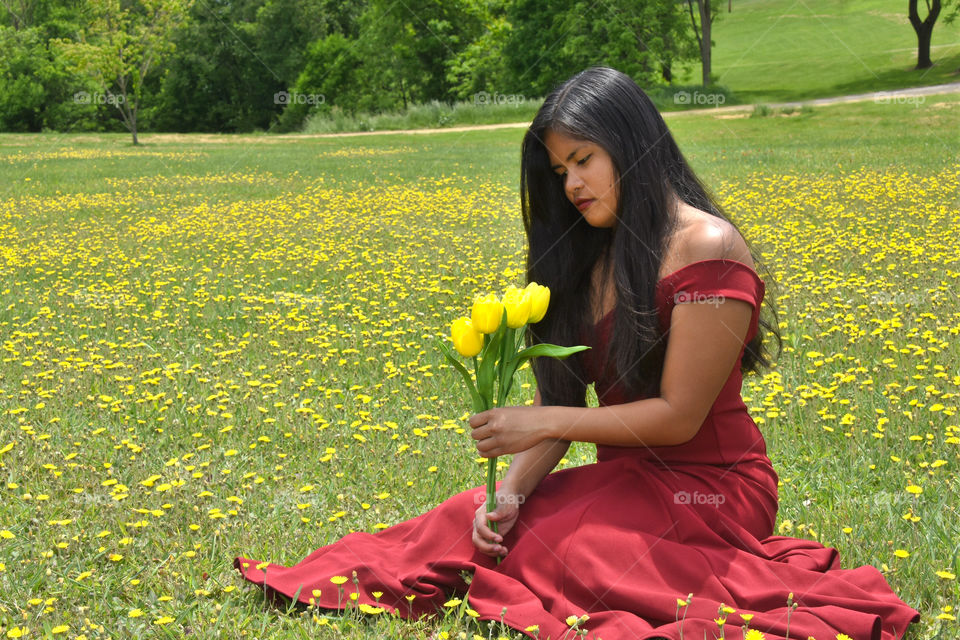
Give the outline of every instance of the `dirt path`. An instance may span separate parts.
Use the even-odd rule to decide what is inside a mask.
[[[762,103],[771,108],[797,108],[805,106],[817,106],[868,101],[872,100],[893,102],[907,98],[941,94],[960,93],[960,82],[923,87],[838,96],[800,101],[773,103]],[[746,104],[671,112],[665,112],[665,115],[681,115],[692,114],[725,113],[744,111],[753,111],[755,104]]]

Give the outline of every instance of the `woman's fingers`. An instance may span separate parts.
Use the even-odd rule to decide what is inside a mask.
[[[486,555],[490,556],[503,555],[507,550],[501,545],[494,543],[492,543],[482,537],[479,532],[475,530],[473,534],[473,541],[475,545],[480,551]]]
[[[492,541],[497,543],[502,542],[502,536],[494,531],[486,524],[479,524],[477,528],[478,532],[484,540]]]
[[[487,524],[487,517],[492,515],[494,520],[497,520],[499,516],[493,513],[488,514],[482,511],[482,506],[477,512],[475,517],[472,537],[475,545],[483,554],[493,556],[506,554],[506,548],[499,544],[503,539],[501,535],[493,531]]]

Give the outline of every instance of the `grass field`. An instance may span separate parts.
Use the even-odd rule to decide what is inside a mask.
[[[714,25],[713,71],[718,84],[728,87],[744,103],[779,102],[960,81],[960,20],[947,25],[943,13],[934,28],[931,45],[932,69],[914,70],[917,60],[917,39],[908,21],[907,2],[895,3],[875,0],[737,0],[728,14],[725,3]],[[688,75],[679,75],[677,82],[700,82],[700,68],[697,64]],[[925,3],[920,3],[921,16],[925,17]]]
[[[398,637],[519,635],[454,614],[413,624],[387,615],[289,615],[265,605],[260,590],[241,581],[230,563],[236,554],[289,565],[351,531],[372,531],[421,514],[454,493],[483,483],[484,469],[464,428],[469,406],[433,342],[477,293],[523,283],[524,243],[517,196],[520,129],[344,139],[145,135],[143,147],[132,148],[126,135],[0,135],[0,334],[4,343],[0,382],[0,637]],[[957,258],[960,253],[960,166],[956,156],[960,98],[936,96],[914,103],[863,103],[757,117],[668,116],[668,122],[688,157],[754,247],[770,304],[776,304],[785,349],[772,372],[745,377],[743,394],[782,479],[778,531],[838,548],[845,568],[867,563],[882,569],[893,588],[924,616],[907,638],[953,638],[958,636],[960,529],[956,500],[960,459]],[[576,443],[560,467],[591,463],[594,447]],[[532,402],[532,377],[526,368],[512,403]]]

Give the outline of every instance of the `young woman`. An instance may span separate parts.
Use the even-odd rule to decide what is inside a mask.
[[[240,558],[234,562],[244,577],[273,591],[330,609],[346,606],[331,576],[356,576],[357,603],[378,604],[408,617],[432,612],[453,594],[469,591],[469,605],[483,619],[500,620],[534,638],[573,636],[570,622],[593,638],[715,638],[795,638],[895,640],[920,614],[897,598],[875,567],[841,569],[836,551],[812,541],[772,535],[778,505],[777,476],[766,453],[764,440],[740,396],[743,372],[767,366],[762,326],[779,339],[775,325],[759,319],[765,288],[747,244],[695,176],[651,101],[629,77],[609,68],[591,68],[572,77],[548,96],[523,139],[521,177],[522,212],[528,240],[528,279],[551,287],[551,303],[545,318],[528,329],[527,343],[588,344],[593,348],[564,360],[536,359],[533,367],[538,387],[534,405],[496,408],[469,417],[478,452],[485,457],[513,454],[511,465],[497,491],[497,505],[486,505],[483,486],[456,495],[424,514],[374,534],[353,532],[289,568]],[[596,443],[597,463],[550,473],[573,441]],[[593,382],[600,407],[586,407],[586,386]]]

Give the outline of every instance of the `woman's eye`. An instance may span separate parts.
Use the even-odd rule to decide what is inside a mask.
[[[592,154],[586,156],[579,161],[578,160],[578,165],[584,165],[590,158]]]

